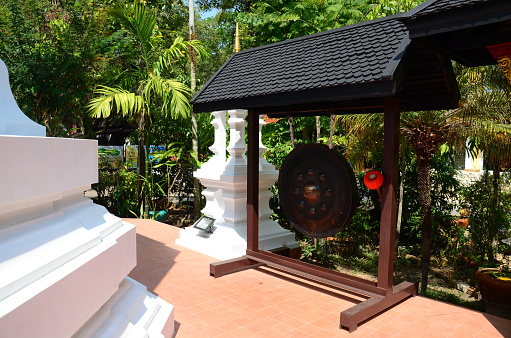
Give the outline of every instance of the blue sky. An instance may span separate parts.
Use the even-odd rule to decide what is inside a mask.
[[[213,9],[211,10],[206,12],[201,15],[202,18],[206,18],[213,17],[220,11],[217,9]]]

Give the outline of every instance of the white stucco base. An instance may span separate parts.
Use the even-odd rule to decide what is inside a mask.
[[[128,277],[121,282],[119,289],[101,308],[72,338],[82,338],[95,337],[99,338],[122,337],[172,337],[174,330],[174,307],[166,302],[146,291],[145,286]]]
[[[52,213],[46,212],[44,216],[14,225],[2,230],[0,244],[0,270],[2,274],[0,281],[0,337],[67,337],[75,333],[119,288],[119,284],[133,268],[136,264],[136,236],[135,227],[110,214],[102,207],[83,197],[70,196],[61,201],[66,207],[55,207]]]
[[[180,231],[180,238],[176,240],[176,244],[221,260],[231,259],[245,255],[247,247],[247,227],[246,222],[237,226],[229,226],[215,223],[213,233],[209,234],[193,227],[188,227]],[[260,222],[259,227],[259,249],[264,250],[270,250],[285,247],[292,249],[298,248],[300,244],[295,241],[295,235],[291,232],[282,228],[274,221],[268,220],[268,222]]]
[[[136,264],[136,232],[134,226],[109,213],[105,208],[84,197],[84,193],[97,179],[97,141],[0,135],[0,157],[2,161],[0,168],[0,337],[72,337],[81,327],[84,333],[98,326],[97,332],[99,337],[120,337],[128,333],[130,337],[159,337],[164,333],[171,338],[174,324],[172,306],[146,292],[144,287],[126,277]]]

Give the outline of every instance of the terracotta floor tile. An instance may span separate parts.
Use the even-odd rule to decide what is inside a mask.
[[[219,278],[209,276],[209,265],[218,260],[177,245],[175,241],[179,236],[180,229],[151,220],[127,219],[137,226],[137,265],[129,276],[145,285],[161,298],[174,305],[177,333],[176,338],[238,337],[243,338],[260,337],[264,338],[285,337],[368,337],[372,338],[397,336],[406,338],[425,337],[511,337],[511,321],[418,296],[407,300],[360,325],[353,334],[339,328],[339,313],[361,302],[364,298],[351,295],[333,287],[323,285],[268,267],[246,270]]]
[[[451,338],[468,338],[477,337],[479,333],[482,330],[476,331],[475,331],[471,328],[462,325],[452,332],[448,337]]]
[[[182,337],[186,337],[191,336],[191,335],[200,333],[200,331],[199,331],[192,326],[188,325],[182,325],[181,323],[177,329],[177,334],[176,336]]]
[[[504,337],[505,335],[506,334],[499,329],[491,325],[487,325],[489,326],[485,326],[478,334],[478,336],[483,337]]]
[[[284,335],[289,333],[295,330],[295,328],[283,322],[280,322],[270,328],[280,335]]]
[[[259,333],[269,328],[274,326],[268,326],[262,321],[257,320],[259,321],[254,321],[244,326],[246,329],[253,333]]]
[[[390,337],[388,333],[384,333],[384,332],[377,330],[375,330],[371,332],[370,337],[373,338],[386,338]]]

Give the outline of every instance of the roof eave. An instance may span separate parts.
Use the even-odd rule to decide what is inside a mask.
[[[459,30],[509,20],[511,19],[511,2],[508,0],[499,0],[476,4],[462,8],[416,17],[402,17],[403,23],[407,26],[411,40],[431,35]]]
[[[212,102],[196,103],[193,106],[193,113],[199,113],[233,109],[249,109],[261,111],[268,109],[277,110],[284,112],[291,107],[294,109],[307,106],[309,110],[311,105],[318,104],[318,110],[322,110],[333,102],[339,103],[369,97],[387,97],[395,95],[395,80],[387,80],[350,85],[339,86],[298,91],[235,99]]]

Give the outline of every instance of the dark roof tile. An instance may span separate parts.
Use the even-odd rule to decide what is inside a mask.
[[[413,15],[412,14],[411,19],[427,15],[434,14],[451,10],[472,5],[483,3],[490,0],[436,0],[434,1],[430,1],[430,4],[428,4],[422,9]]]
[[[247,50],[233,55],[228,61],[197,94],[191,101],[195,104],[232,100],[238,98],[254,97],[295,91],[385,80],[383,72],[396,53],[403,40],[408,39],[408,33],[405,25],[395,18],[390,18],[344,27],[313,35]]]

